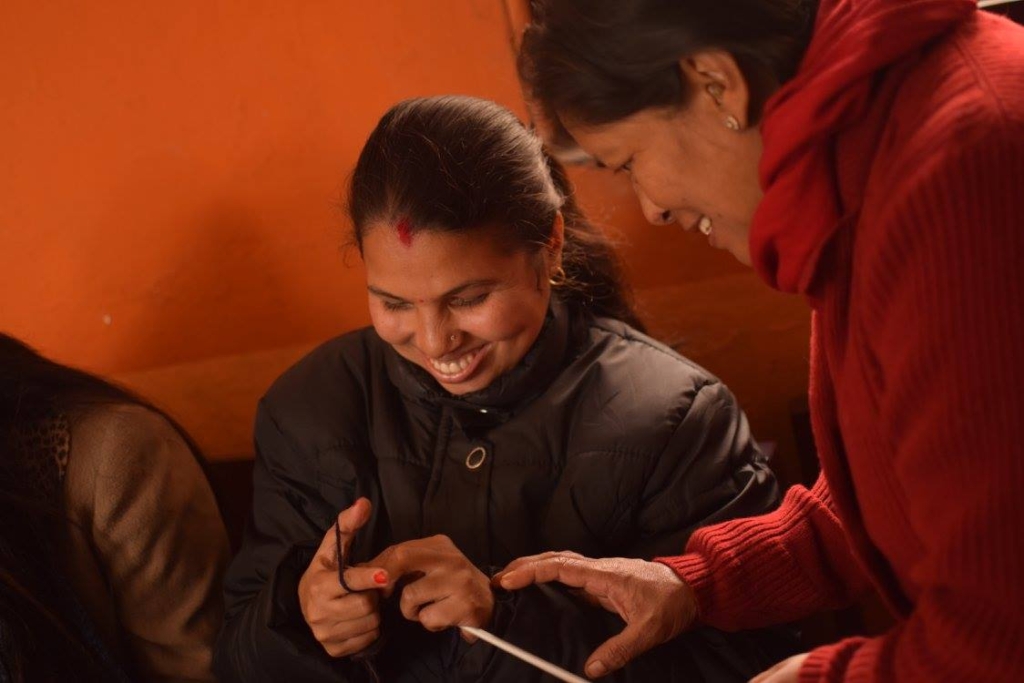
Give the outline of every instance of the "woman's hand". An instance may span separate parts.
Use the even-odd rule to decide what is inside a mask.
[[[428,538],[409,541],[390,546],[371,562],[386,570],[391,580],[385,590],[388,595],[403,577],[412,579],[401,590],[400,609],[407,619],[420,622],[427,630],[436,631],[458,626],[486,627],[490,623],[494,608],[494,598],[489,579],[467,559],[448,537],[440,535]],[[463,634],[468,641],[474,639]]]
[[[379,594],[377,590],[387,584],[387,573],[380,568],[367,566],[351,567],[344,571],[345,583],[353,590],[367,592],[350,593],[340,585],[338,571],[338,552],[333,525],[325,535],[320,546],[298,585],[298,598],[303,615],[315,638],[332,657],[349,656],[365,649],[378,639],[380,623],[378,604]],[[340,513],[337,520],[342,542],[346,550],[350,546],[352,535],[366,523],[370,516],[371,504],[366,498],[360,498],[350,507]]]
[[[790,657],[752,679],[749,683],[798,683],[800,670],[809,653],[805,653]]]
[[[571,552],[550,552],[515,560],[493,578],[494,583],[508,590],[517,590],[536,583],[558,582],[580,590],[585,598],[620,616],[626,623],[624,630],[601,645],[592,653],[585,666],[586,674],[592,678],[603,676],[621,668],[633,659],[651,648],[675,637],[692,624],[696,617],[696,602],[691,589],[667,566],[642,560],[618,558],[592,559]]]

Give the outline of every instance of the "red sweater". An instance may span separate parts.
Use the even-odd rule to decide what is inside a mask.
[[[758,271],[773,287],[805,295],[814,307],[811,380],[812,420],[823,474],[812,490],[794,486],[778,511],[763,517],[725,523],[695,533],[682,557],[661,558],[696,590],[701,620],[724,629],[760,627],[847,604],[873,585],[898,617],[898,625],[881,637],[848,639],[813,651],[800,671],[802,681],[1024,681],[1024,345],[1024,29],[976,9],[971,0],[822,0],[811,45],[796,78],[770,100],[762,126],[765,149],[761,170],[765,196],[752,226],[752,254]]]

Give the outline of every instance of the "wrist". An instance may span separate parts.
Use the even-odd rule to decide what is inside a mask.
[[[661,563],[655,562],[653,564],[657,573],[659,600],[668,614],[672,615],[673,629],[675,635],[690,627],[697,620],[697,609],[696,594],[692,586],[679,575],[673,568]]]

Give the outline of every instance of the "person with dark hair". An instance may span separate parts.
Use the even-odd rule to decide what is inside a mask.
[[[882,636],[849,638],[788,659],[756,681],[1024,681],[1024,548],[1022,530],[1024,382],[1024,229],[1024,28],[979,9],[973,0],[534,0],[534,18],[523,38],[518,68],[541,127],[606,167],[628,171],[644,212],[655,225],[679,222],[753,267],[772,288],[805,296],[812,308],[811,415],[822,474],[812,489],[793,487],[777,512],[702,529],[683,548],[654,562],[559,557],[521,558],[499,579],[507,589],[554,580],[582,588],[608,601],[628,624],[624,632],[592,654],[586,671],[598,677],[697,623],[728,629],[761,627],[849,604],[874,587],[897,620]]]
[[[511,595],[491,588],[489,574],[521,555],[564,548],[593,555],[650,558],[680,546],[695,528],[710,522],[768,511],[777,504],[777,486],[734,398],[720,381],[641,332],[609,243],[580,213],[563,169],[509,110],[488,101],[451,96],[408,100],[393,107],[372,131],[353,172],[349,201],[355,245],[364,259],[372,326],[328,341],[286,372],[261,400],[257,416],[253,506],[242,547],[226,578],[227,618],[217,646],[215,669],[225,681],[531,681],[543,674],[482,642],[468,643],[456,627],[483,627],[569,670],[580,671],[588,651],[618,628],[615,617],[547,586]],[[629,666],[622,680],[739,681],[795,650],[788,630],[725,634],[705,628]]]
[[[228,557],[227,535],[193,443],[175,423],[143,400],[95,376],[50,361],[12,337],[0,333],[0,683],[212,680],[212,645],[224,611],[219,585]]]

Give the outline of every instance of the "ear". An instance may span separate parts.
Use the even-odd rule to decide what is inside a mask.
[[[747,81],[734,57],[728,52],[720,50],[709,50],[695,53],[680,60],[680,70],[692,89],[696,93],[695,102],[703,108],[711,107],[723,118],[731,116],[737,120],[744,131],[748,128],[750,95]]]
[[[564,217],[561,211],[557,211],[555,216],[550,237],[547,246],[549,275],[553,275],[561,266],[565,235],[565,224]]]

